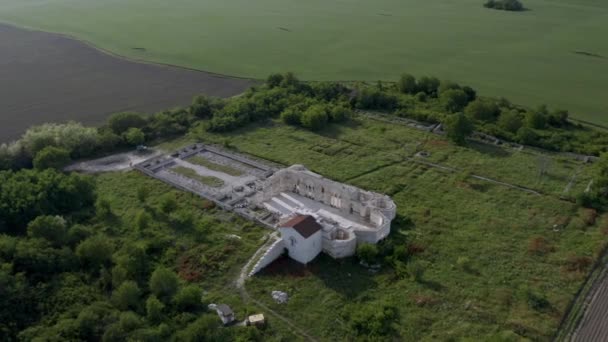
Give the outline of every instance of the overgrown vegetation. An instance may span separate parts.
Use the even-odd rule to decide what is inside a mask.
[[[257,341],[292,339],[291,334],[279,325],[264,331],[253,328],[223,328],[217,315],[205,307],[210,303],[228,303],[235,309],[238,319],[244,319],[253,309],[243,305],[237,295],[225,286],[231,283],[245,261],[257,248],[263,232],[261,228],[220,211],[195,196],[173,190],[167,186],[135,173],[103,175],[93,179],[76,175],[62,175],[50,170],[38,171],[0,172],[0,216],[11,226],[4,226],[0,234],[0,281],[2,288],[0,299],[0,340],[75,340],[108,341],[132,340],[145,341],[226,341],[230,340]],[[240,239],[227,238],[228,234],[238,234]],[[147,193],[139,192],[141,188],[148,189]]]

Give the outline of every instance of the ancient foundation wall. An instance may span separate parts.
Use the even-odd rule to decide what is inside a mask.
[[[271,263],[280,257],[284,253],[285,249],[285,245],[283,240],[279,239],[269,247],[263,255],[254,266],[250,272],[248,276],[252,276]]]
[[[356,236],[351,236],[351,238],[347,240],[333,240],[326,238],[323,239],[323,252],[328,254],[335,259],[348,257],[354,255],[356,251],[357,241]]]

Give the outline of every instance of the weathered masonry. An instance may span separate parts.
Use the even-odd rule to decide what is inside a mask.
[[[252,270],[252,275],[287,251],[290,257],[301,263],[310,262],[322,251],[337,259],[354,255],[358,243],[376,243],[388,236],[397,207],[390,197],[327,179],[299,165],[281,169],[274,165],[245,156],[202,144],[197,144],[182,149],[170,155],[151,159],[136,166],[138,170],[183,190],[189,191],[214,202],[221,207],[262,224],[281,233],[281,238],[271,244]]]

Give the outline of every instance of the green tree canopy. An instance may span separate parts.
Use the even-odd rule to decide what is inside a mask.
[[[37,153],[33,160],[33,164],[34,168],[39,169],[46,169],[51,168],[56,169],[60,169],[67,165],[70,161],[70,153],[67,149],[51,146],[47,146],[41,150]]]
[[[28,236],[35,238],[41,238],[46,240],[56,246],[61,246],[65,242],[67,235],[67,225],[65,219],[60,216],[39,216],[28,224],[27,230]]]
[[[108,120],[108,125],[113,132],[118,135],[122,134],[131,128],[142,128],[147,124],[147,120],[142,114],[131,112],[125,112],[121,113],[112,114]]]
[[[308,129],[315,131],[319,130],[324,127],[328,121],[328,115],[325,106],[321,105],[314,105],[307,109],[302,115],[301,120],[302,126]]]
[[[145,141],[145,135],[141,129],[137,128],[129,128],[124,134],[124,138],[126,143],[132,146],[142,145]]]
[[[447,117],[444,122],[444,127],[447,134],[448,138],[454,142],[459,145],[466,145],[466,138],[473,132],[474,126],[467,118],[464,114],[458,113]]]
[[[124,281],[118,288],[113,291],[111,299],[115,307],[122,311],[130,309],[137,309],[139,305],[141,292],[137,284],[133,281]]]
[[[160,298],[167,299],[171,299],[177,291],[178,287],[178,279],[176,274],[172,271],[164,267],[160,266],[155,269],[150,278],[149,287],[150,285],[150,291],[156,296]]]

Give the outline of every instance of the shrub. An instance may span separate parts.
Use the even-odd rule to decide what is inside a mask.
[[[450,89],[441,93],[440,98],[440,102],[443,107],[448,111],[452,113],[462,111],[468,102],[468,98],[466,94],[460,89]]]
[[[410,277],[419,283],[423,278],[425,270],[425,266],[422,262],[418,261],[414,261],[407,264],[407,272]]]
[[[125,112],[121,113],[112,114],[108,120],[108,125],[113,132],[118,135],[122,134],[131,128],[137,128],[141,129],[146,125],[147,121],[145,117],[141,114],[132,112]]]
[[[513,11],[520,11],[524,10],[524,7],[522,3],[518,0],[488,0],[484,5],[484,7],[489,8],[500,10]]]
[[[46,169],[51,168],[56,169],[60,169],[67,165],[70,161],[70,155],[69,151],[65,149],[52,146],[48,146],[43,149],[39,151],[36,155],[33,160],[33,164],[34,168],[39,169]]]
[[[124,133],[124,137],[125,141],[128,145],[135,146],[142,145],[145,141],[145,136],[142,130],[138,128],[130,128]]]
[[[161,266],[153,272],[150,278],[150,291],[156,296],[160,298],[164,298],[169,299],[173,297],[177,290],[178,286],[178,279],[176,274],[170,270]]]
[[[156,297],[152,295],[147,299],[146,304],[146,315],[148,320],[153,323],[157,323],[162,321],[163,316],[163,312],[165,305]]]
[[[407,74],[403,74],[400,78],[397,85],[400,92],[409,94],[413,94],[416,93],[417,89],[417,85],[415,77],[411,75]]]
[[[499,116],[500,110],[498,106],[494,101],[485,99],[476,99],[476,100],[468,104],[465,110],[465,114],[472,118],[476,120],[484,121],[488,122],[493,121]]]
[[[291,125],[301,125],[301,118],[302,114],[297,108],[293,107],[289,107],[282,112],[280,116],[281,120],[285,123]]]
[[[112,293],[112,297],[111,299],[115,307],[122,311],[129,309],[136,309],[139,303],[139,299],[141,292],[139,288],[135,282],[131,281],[125,281]]]
[[[36,238],[41,238],[50,242],[56,246],[61,246],[65,240],[67,235],[67,231],[66,222],[64,218],[60,216],[39,216],[28,224],[27,231],[29,237]]]
[[[448,138],[454,142],[459,145],[466,145],[466,139],[473,131],[474,125],[461,113],[449,116],[444,122],[444,126],[447,133]]]
[[[457,264],[460,269],[466,272],[470,272],[472,269],[471,262],[470,258],[469,258],[465,256],[461,256],[457,258]]]
[[[365,263],[370,264],[374,263],[377,259],[378,255],[378,250],[377,246],[373,244],[363,243],[356,247],[357,248],[356,252],[357,256],[361,261]]]
[[[175,296],[174,301],[176,305],[182,311],[198,309],[202,304],[201,300],[202,292],[200,288],[196,285],[189,285],[180,289],[178,293]]]
[[[325,126],[328,121],[328,117],[325,106],[321,105],[314,105],[309,108],[302,114],[301,118],[301,122],[302,126],[311,130],[315,131],[319,130]]]
[[[393,324],[398,318],[398,310],[393,306],[385,304],[366,304],[368,305],[353,307],[347,307],[348,312],[346,314],[350,326],[356,337],[357,336],[364,336],[373,340],[379,340],[382,338],[386,338],[394,334],[395,332]]]

